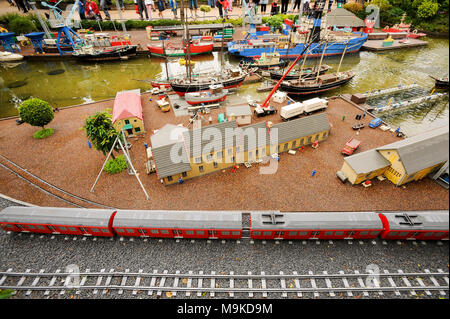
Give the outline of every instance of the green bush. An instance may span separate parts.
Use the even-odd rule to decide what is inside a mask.
[[[55,131],[51,128],[44,128],[34,133],[33,136],[36,139],[42,139],[52,135],[54,132]]]
[[[343,8],[355,14],[358,12],[363,10],[363,5],[359,3],[347,3],[343,5]]]
[[[108,160],[108,161],[105,166],[104,169],[107,173],[112,174],[120,173],[121,172],[127,168],[126,161],[123,155],[120,155],[113,159]]]
[[[19,116],[24,122],[34,126],[42,127],[42,128],[53,120],[54,116],[53,110],[51,106],[45,101],[36,98],[32,98],[25,101],[19,106]]]
[[[16,35],[25,34],[35,31],[37,31],[37,29],[35,25],[28,17],[24,17],[20,16],[13,19],[9,22],[8,29],[10,32],[14,32]]]

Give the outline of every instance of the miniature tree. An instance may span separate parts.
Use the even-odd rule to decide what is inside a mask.
[[[200,9],[201,12],[202,10],[203,14],[203,15],[205,19],[205,13],[206,13],[211,11],[211,7],[208,5],[201,5],[199,9]]]
[[[42,129],[33,135],[34,138],[39,139],[47,137],[53,134],[54,130],[50,128],[44,128],[44,126],[51,122],[54,117],[53,109],[47,102],[37,98],[33,98],[25,101],[19,106],[19,115],[22,121],[31,125],[41,127]]]
[[[105,110],[107,111],[98,112],[93,115],[86,118],[83,128],[85,130],[87,137],[92,143],[96,149],[100,151],[106,156],[110,152],[115,140],[119,134],[114,127],[112,121],[112,115],[109,113],[110,109]],[[114,152],[111,152],[111,157],[115,160]]]

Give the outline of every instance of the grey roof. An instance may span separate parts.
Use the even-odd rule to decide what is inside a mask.
[[[377,148],[377,150],[389,150],[393,149],[398,151],[399,155],[407,174],[413,174],[421,170],[435,165],[447,161],[449,157],[449,126],[448,125],[425,132],[405,139],[400,141],[396,142]]]
[[[262,216],[272,213],[270,212],[251,212],[251,221],[252,229],[263,229],[307,230],[322,230],[331,229],[336,230],[359,229],[382,229],[382,222],[376,213],[370,212],[320,212],[316,213],[296,212],[274,212],[280,216],[274,219],[278,222],[285,222],[280,224],[265,223],[263,222],[271,220],[269,216]]]
[[[278,129],[278,144],[318,133],[324,131],[330,130],[330,125],[326,113],[318,113],[320,114],[313,115],[298,119],[281,123],[274,124],[270,130],[270,135],[273,143],[276,143],[275,138],[274,130]]]
[[[188,157],[196,157],[205,154],[209,154],[214,150],[218,151],[224,148],[233,146],[236,142],[236,132],[237,125],[235,120],[211,125],[188,131],[183,133],[184,142],[188,153]]]
[[[372,149],[367,151],[352,155],[345,158],[344,157],[344,161],[348,163],[353,170],[354,170],[356,174],[366,174],[382,168],[390,166],[390,162],[380,154],[374,149]]]
[[[105,209],[90,209],[68,208],[46,207],[24,207],[12,206],[4,209],[0,212],[0,222],[15,223],[47,224],[60,225],[87,226],[108,227],[109,219],[114,211]]]
[[[226,107],[226,115],[228,116],[232,115],[237,116],[252,115],[252,112],[249,105],[242,105],[238,106],[232,106]]]
[[[326,22],[328,26],[347,27],[365,27],[365,25],[364,21],[351,12],[343,8],[336,8],[336,9],[332,11],[326,15]]]
[[[383,212],[382,214],[388,219],[389,225],[390,230],[426,230],[449,231],[449,210],[437,210],[435,211],[419,211],[397,212]],[[406,219],[402,215],[407,214],[412,222],[417,223],[422,223],[419,225],[412,225],[406,222]],[[418,217],[411,217],[416,216]]]
[[[188,130],[186,127],[182,127],[175,125],[171,124],[167,124],[164,126],[154,134],[150,137],[151,141],[152,148],[156,148],[162,146],[171,144],[182,141],[182,133]]]
[[[242,213],[239,211],[169,211],[163,210],[153,211],[131,210],[121,210],[115,215],[113,227],[132,227],[165,228],[200,229],[242,229]]]
[[[266,147],[266,145],[270,145],[270,138],[267,126],[265,121],[260,122],[250,125],[244,126],[239,129],[240,131],[239,139],[237,141],[237,145],[243,145],[243,151],[252,150],[259,148]]]
[[[152,148],[153,157],[155,161],[156,170],[159,177],[162,178],[176,174],[189,171],[191,170],[190,162],[187,156],[185,146],[183,142],[180,142],[172,144],[166,145],[154,148]]]

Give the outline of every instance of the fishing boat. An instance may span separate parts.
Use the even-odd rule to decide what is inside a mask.
[[[240,68],[232,68],[230,69],[225,69],[219,74],[202,74],[196,77],[192,77],[191,79],[184,77],[180,77],[169,81],[170,84],[174,92],[176,92],[179,96],[183,96],[187,93],[194,92],[204,91],[209,89],[211,85],[222,85],[224,89],[239,87],[245,79],[248,73]]]
[[[185,56],[185,52],[187,51],[187,46],[175,45],[171,43],[167,43],[164,48],[162,44],[155,44],[147,45],[148,49],[152,55],[166,57],[178,57]],[[213,50],[213,42],[205,42],[198,40],[192,40],[189,46],[190,55],[195,55],[211,53]]]
[[[253,60],[252,62],[247,63],[243,61],[241,61],[241,65],[244,66],[252,67],[256,67],[259,69],[267,69],[277,67],[283,67],[287,65],[288,61],[280,58],[280,54],[276,52],[272,52],[274,53],[262,53],[261,57]]]
[[[405,16],[405,13],[402,17],[400,24],[397,24],[392,27],[387,26],[381,30],[384,32],[389,33],[395,33],[406,32],[407,34],[406,36],[409,38],[414,38],[414,39],[425,36],[427,35],[424,33],[419,32],[415,30],[411,32],[410,30],[411,24],[408,24],[404,23]]]
[[[435,80],[435,87],[438,88],[449,88],[449,79],[447,75],[447,77],[437,78],[431,76],[429,76]]]
[[[90,61],[101,61],[114,60],[127,59],[128,57],[136,55],[137,45],[112,46],[108,47],[100,48],[95,48],[91,45],[83,45],[83,46],[76,48],[72,54],[76,58],[81,60]]]
[[[280,86],[281,90],[291,95],[307,95],[314,94],[326,91],[337,88],[349,82],[355,75],[351,70],[346,72],[341,72],[337,74],[325,74],[318,77],[318,79],[307,79],[283,81]]]
[[[203,104],[216,103],[220,102],[225,101],[229,90],[223,88],[223,85],[219,84],[220,85],[214,85],[210,86],[210,90],[206,91],[195,92],[187,93],[185,95],[185,99],[188,104],[192,105]]]
[[[302,78],[307,78],[317,76],[317,72],[318,68],[314,67],[307,67],[309,68],[304,68],[302,71]],[[271,71],[270,72],[270,78],[274,80],[280,80],[284,73],[283,70],[273,70]],[[285,76],[285,80],[294,80],[299,78],[300,72],[299,70],[292,70]],[[326,73],[331,67],[327,65],[321,65],[319,74],[321,75]]]
[[[19,61],[23,59],[23,56],[19,54],[6,51],[0,51],[0,62],[10,62]]]

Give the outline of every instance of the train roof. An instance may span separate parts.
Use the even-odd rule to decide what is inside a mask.
[[[242,229],[242,213],[239,211],[172,211],[162,210],[154,211],[132,210],[119,210],[115,216],[113,226],[116,227],[133,227],[156,228],[204,229]]]
[[[388,219],[389,225],[390,230],[436,230],[449,231],[449,210],[436,210],[434,211],[418,211],[396,212],[383,212],[382,214]]]
[[[258,229],[264,230],[267,229],[308,229],[312,230],[341,229],[382,229],[382,222],[376,213],[370,212],[320,212],[316,213],[298,212],[282,212],[275,211],[273,212],[251,212],[251,224],[253,230]]]
[[[28,207],[12,206],[4,209],[0,212],[0,222],[13,223],[47,224],[60,225],[87,226],[108,227],[109,219],[114,211],[105,209],[90,209],[70,208],[48,207]]]

